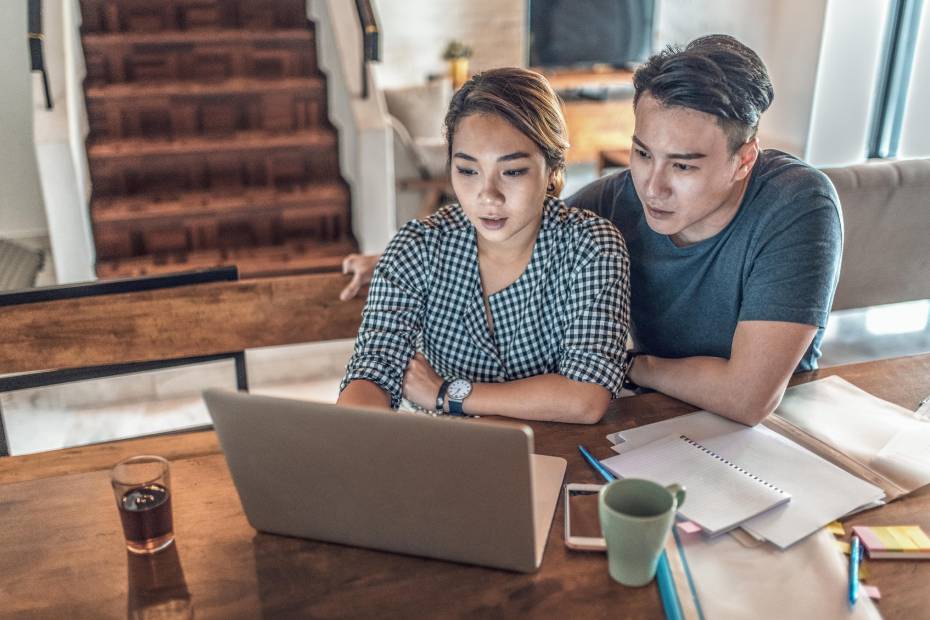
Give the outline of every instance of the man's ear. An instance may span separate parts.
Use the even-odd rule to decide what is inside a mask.
[[[759,139],[754,137],[742,145],[738,150],[735,155],[737,159],[737,167],[734,176],[734,181],[740,181],[746,178],[751,172],[760,152]]]

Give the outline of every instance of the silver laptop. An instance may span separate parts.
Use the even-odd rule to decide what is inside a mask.
[[[204,396],[249,524],[259,531],[531,573],[540,567],[566,466],[564,459],[533,454],[533,430],[522,424],[358,409],[209,389]]]

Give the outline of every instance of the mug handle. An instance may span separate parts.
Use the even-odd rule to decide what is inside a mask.
[[[676,501],[676,505],[675,510],[677,511],[681,507],[685,500],[686,494],[686,488],[678,484],[672,484],[665,487],[667,491],[673,495]]]

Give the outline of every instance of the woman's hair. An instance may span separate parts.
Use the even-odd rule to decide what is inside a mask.
[[[545,78],[538,73],[520,68],[501,68],[482,72],[472,77],[453,96],[444,122],[449,161],[451,166],[453,138],[459,123],[465,117],[476,114],[491,114],[499,116],[535,143],[543,153],[547,166],[553,173],[553,181],[547,189],[547,194],[558,197],[564,186],[565,155],[569,146],[567,129],[559,98]]]

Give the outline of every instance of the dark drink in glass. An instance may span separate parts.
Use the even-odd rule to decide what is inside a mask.
[[[122,524],[128,550],[135,553],[144,554],[154,553],[167,547],[174,540],[168,465],[162,457],[148,456],[139,456],[125,460],[113,468],[112,483]]]

